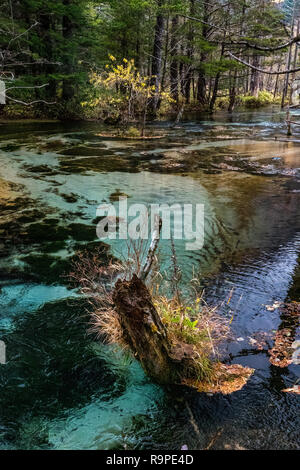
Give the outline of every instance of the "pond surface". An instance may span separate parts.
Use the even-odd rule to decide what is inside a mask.
[[[267,350],[273,346],[272,337],[283,321],[279,309],[267,307],[276,302],[299,299],[300,201],[300,127],[294,129],[293,138],[286,138],[285,114],[273,109],[262,111],[190,118],[174,128],[169,122],[153,122],[148,128],[161,139],[143,141],[104,137],[100,133],[108,130],[97,123],[2,123],[0,129],[0,336],[7,346],[7,363],[0,366],[0,447],[4,449],[178,449],[187,444],[190,449],[204,449],[214,440],[213,449],[299,449],[299,396],[281,392],[299,379],[299,365],[292,364],[287,368],[279,368],[270,364]],[[103,263],[113,254],[120,257],[126,248],[120,241],[111,241],[109,246],[96,239],[96,210],[99,204],[111,201],[117,192],[128,194],[130,203],[199,203],[205,205],[205,240],[203,250],[185,251],[185,241],[175,240],[178,262],[182,270],[182,287],[188,287],[193,276],[197,275],[207,303],[218,306],[220,314],[232,318],[233,339],[224,346],[225,360],[255,368],[255,373],[244,389],[229,396],[210,396],[185,389],[167,391],[154,384],[146,377],[138,364],[111,347],[99,343],[87,332],[89,325],[86,300],[71,288],[65,275],[70,272],[75,253],[84,250],[93,253],[101,247]],[[162,268],[168,278],[170,247],[168,241],[161,241],[159,256]],[[268,338],[262,348],[257,348],[258,338]]]

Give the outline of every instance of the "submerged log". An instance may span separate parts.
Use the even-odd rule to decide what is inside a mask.
[[[173,380],[169,357],[169,342],[167,336],[166,330],[160,319],[151,299],[149,292],[143,282],[134,274],[133,278],[129,281],[118,280],[114,288],[113,297],[115,307],[119,315],[121,325],[125,336],[125,340],[129,345],[148,375],[155,380],[161,383],[169,383]]]

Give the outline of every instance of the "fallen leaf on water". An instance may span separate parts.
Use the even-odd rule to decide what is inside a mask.
[[[274,305],[265,305],[266,309],[269,311],[274,311],[274,310],[279,308],[282,304],[282,302],[278,301],[276,301],[272,304]]]
[[[300,315],[300,302],[285,303],[281,308],[281,326],[275,334],[273,348],[269,350],[271,364],[277,367],[286,368],[292,363],[299,364],[299,351],[298,349],[299,341],[295,340],[295,332],[299,325]]]
[[[300,385],[294,385],[294,386],[290,388],[284,389],[281,391],[284,392],[289,393],[300,394]]]

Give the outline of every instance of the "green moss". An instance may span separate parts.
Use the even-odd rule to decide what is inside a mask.
[[[258,108],[272,104],[276,104],[278,100],[277,98],[274,98],[273,94],[267,91],[260,91],[257,97],[250,95],[238,95],[236,98],[236,106],[239,107],[253,108],[254,109]],[[229,96],[217,98],[216,103],[216,108],[221,109],[228,109],[229,105]]]
[[[238,101],[244,106],[247,108],[257,108],[272,104],[274,102],[274,98],[272,94],[270,92],[266,91],[260,91],[257,97],[251,95],[241,96],[238,97]]]

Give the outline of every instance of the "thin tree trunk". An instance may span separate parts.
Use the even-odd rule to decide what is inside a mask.
[[[286,97],[287,97],[289,81],[289,73],[287,73],[284,80],[283,92],[282,93],[281,108],[284,108],[285,102]],[[294,0],[293,13],[291,23],[291,38],[293,37],[294,31],[295,20],[296,6],[296,1]],[[287,70],[289,70],[291,65],[293,44],[291,44],[288,51],[287,62]]]
[[[170,75],[171,97],[178,103],[179,98],[178,87],[178,58],[177,60],[178,52],[178,43],[177,36],[178,22],[179,18],[177,14],[172,18],[171,33],[171,52]]]
[[[235,104],[236,98],[236,90],[237,74],[237,70],[235,70],[232,81],[232,83],[230,79],[229,103],[228,112],[231,113],[233,112]]]
[[[250,92],[252,96],[258,97],[259,87],[259,72],[256,70],[252,69],[250,84]],[[255,55],[253,58],[252,65],[255,67],[259,67],[260,63],[260,61],[259,56]]]
[[[74,72],[73,63],[73,56],[66,47],[69,40],[70,42],[73,34],[74,25],[69,15],[67,10],[67,14],[64,15],[62,20],[63,36],[65,40],[66,52],[64,60],[64,71],[66,75],[70,75]],[[73,98],[75,92],[74,89],[73,80],[69,78],[65,78],[63,81],[63,92],[62,94],[63,100],[67,101]],[[63,0],[63,4],[68,10],[70,6],[71,8],[72,0]]]
[[[206,87],[206,78],[204,66],[208,55],[207,51],[202,51],[200,55],[200,68],[198,74],[198,80],[197,99],[202,106],[204,106],[207,104]],[[209,30],[207,24],[209,20],[209,10],[210,2],[206,0],[203,0],[203,20],[204,22],[202,26],[202,38],[204,41],[207,39]]]
[[[194,52],[194,47],[193,43],[194,39],[194,31],[193,22],[190,22],[189,25],[188,39],[187,54],[188,62],[185,80],[185,93],[186,103],[189,103],[190,101],[191,85],[193,73],[192,64],[192,60]],[[195,0],[190,0],[190,15],[193,17],[195,13]]]
[[[153,115],[154,115],[158,112],[160,100],[158,95],[160,90],[162,74],[162,63],[163,47],[163,43],[165,28],[165,20],[163,15],[159,9],[156,19],[155,32],[153,50],[152,64],[152,68],[151,73],[152,77],[151,81],[155,88],[156,95],[151,102],[150,109]],[[158,6],[159,8],[163,5],[163,0],[158,0]]]
[[[213,91],[212,96],[210,102],[210,112],[212,113],[214,109],[215,104],[217,97],[219,85],[219,81],[221,76],[221,72],[217,72],[215,79]],[[223,58],[224,54],[225,47],[224,43],[222,43],[221,50],[220,60]]]

